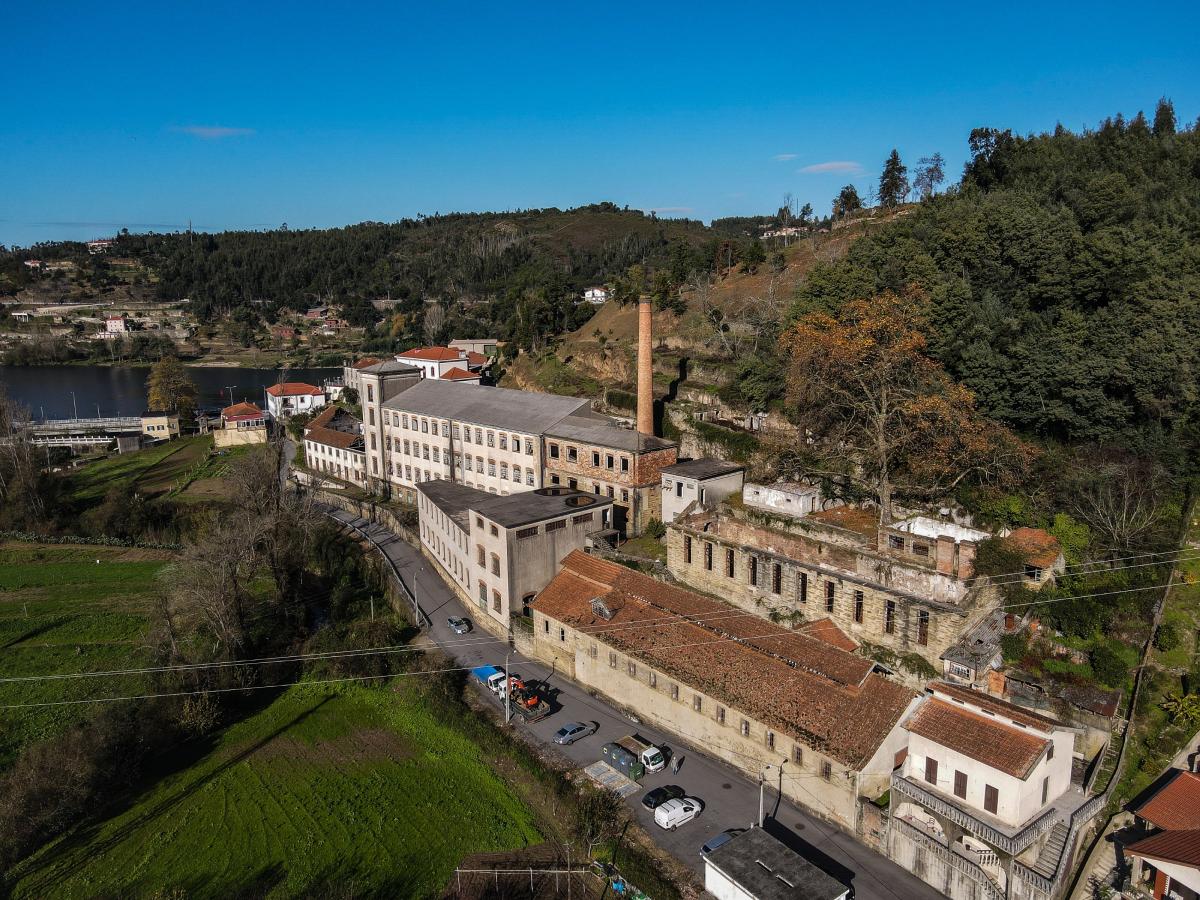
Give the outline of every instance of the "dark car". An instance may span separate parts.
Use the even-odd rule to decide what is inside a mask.
[[[705,855],[715,850],[746,830],[743,828],[732,828],[721,832],[702,845],[701,854]]]
[[[470,620],[464,617],[452,616],[447,621],[450,628],[457,634],[466,634],[472,630],[472,626]]]
[[[686,792],[682,787],[675,785],[664,785],[651,790],[644,795],[640,803],[648,810],[654,810],[668,800],[686,797]]]

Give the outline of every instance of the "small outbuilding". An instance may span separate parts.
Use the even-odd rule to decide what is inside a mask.
[[[703,855],[705,870],[705,890],[718,900],[846,900],[849,896],[849,888],[760,828],[751,828]]]

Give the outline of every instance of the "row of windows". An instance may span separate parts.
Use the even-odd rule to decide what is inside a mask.
[[[593,484],[593,493],[597,496],[601,496],[605,494],[610,498],[616,499],[617,495],[615,489],[612,485],[607,485],[606,489],[598,482]],[[621,502],[628,504],[630,499],[630,493],[628,489],[622,489],[620,492],[620,498]],[[568,478],[568,487],[573,490],[580,490],[578,480],[574,478]],[[552,485],[561,485],[561,480],[559,474],[550,474],[549,478]]]
[[[895,600],[887,599],[884,604],[883,631],[888,634],[895,634],[897,609]],[[923,646],[928,644],[929,614],[927,610],[917,610],[917,643]],[[824,584],[824,608],[827,613],[836,613],[836,583],[827,580]],[[863,624],[865,599],[863,590],[854,590],[853,595],[853,622]],[[802,604],[808,603],[809,579],[808,573],[798,572],[796,600]],[[748,583],[752,586],[760,586],[759,558],[750,554],[747,561]],[[782,594],[782,565],[776,562],[771,564],[770,587],[773,594]],[[724,573],[730,579],[736,578],[736,554],[733,549],[725,548]],[[705,570],[713,571],[714,544],[706,541],[703,549]],[[691,565],[693,560],[692,537],[684,535],[685,563]]]
[[[722,726],[733,726],[728,721],[727,710],[723,705],[714,704],[713,716],[715,721]],[[803,745],[793,742],[791,760],[797,766],[804,766],[805,751]],[[694,692],[691,697],[692,711],[703,714],[706,710],[706,702],[704,696]],[[831,780],[833,775],[832,763],[827,760],[819,760],[818,771],[825,780]],[[777,750],[777,735],[773,730],[765,729],[763,737],[764,742],[769,750]],[[741,737],[750,738],[751,724],[745,717],[739,719],[738,729]],[[627,676],[635,679],[639,677],[639,666],[633,659],[626,659]],[[658,673],[650,668],[646,668],[646,683],[653,689],[658,689]],[[681,702],[681,692],[679,683],[670,682],[667,691],[673,701]],[[610,668],[617,669],[619,664],[619,655],[614,651],[609,651],[608,660]],[[589,648],[589,655],[593,660],[598,657],[598,644],[592,643]],[[544,632],[548,634],[550,629],[549,619],[543,621]],[[560,640],[565,641],[565,630],[560,628]]]
[[[985,811],[996,815],[998,808],[999,791],[996,787],[985,783],[984,788],[983,804]],[[955,769],[953,779],[953,794],[961,799],[967,798],[969,778],[967,773]],[[936,787],[938,783],[939,767],[938,760],[932,757],[926,757],[924,777],[927,782]],[[1042,806],[1047,803],[1049,791],[1049,777],[1045,776],[1042,781],[1041,800]],[[1047,759],[1052,759],[1053,744],[1051,744]]]
[[[522,446],[527,455],[534,455],[534,444],[531,438],[522,439],[521,435],[495,431],[454,423],[452,427],[450,422],[402,413],[391,412],[391,422],[394,427],[430,434],[439,434],[445,438],[449,438],[452,430],[454,439],[489,447],[498,447],[502,450],[508,450],[511,444],[513,452],[521,452]]]
[[[603,468],[609,471],[619,471],[626,474],[630,471],[630,458],[626,456],[618,457],[611,453],[592,450],[590,455],[592,468]],[[568,462],[575,463],[579,462],[580,453],[577,447],[570,445],[564,445],[561,449],[558,443],[548,442],[547,446],[549,459],[556,459],[564,458]]]

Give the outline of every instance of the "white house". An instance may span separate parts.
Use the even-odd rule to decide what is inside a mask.
[[[366,483],[366,468],[362,424],[348,412],[335,406],[327,406],[304,428],[305,460],[310,469],[361,485]]]
[[[661,469],[662,522],[671,523],[693,502],[703,505],[714,504],[742,490],[744,474],[744,466],[716,459],[703,458],[672,464]]]
[[[488,360],[475,352],[443,347],[423,347],[413,349],[396,355],[397,361],[421,370],[424,378],[453,380],[478,382],[478,372]]]
[[[611,294],[607,288],[600,286],[594,286],[586,289],[583,294],[584,301],[595,305],[602,305],[610,299]]]
[[[292,415],[311,412],[324,406],[326,402],[324,391],[320,388],[303,382],[283,382],[266,388],[267,413],[273,418],[284,418]]]
[[[742,499],[744,504],[767,511],[795,517],[802,517],[826,509],[826,502],[822,495],[820,485],[808,482],[778,482],[770,485],[746,483],[742,491]]]
[[[108,316],[105,320],[105,333],[108,335],[118,335],[126,333],[129,329],[125,317],[119,315],[117,316]]]
[[[760,828],[756,827],[743,832],[702,856],[705,868],[705,891],[719,900],[844,900],[849,897],[849,888]]]

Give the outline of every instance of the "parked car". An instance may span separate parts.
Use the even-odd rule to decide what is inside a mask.
[[[651,790],[644,795],[640,803],[648,810],[654,810],[668,800],[684,798],[687,792],[681,787],[676,785],[664,785]]]
[[[594,733],[597,729],[596,723],[569,722],[557,731],[553,739],[555,743],[562,745],[569,745],[582,738]]]
[[[685,824],[698,816],[702,809],[702,804],[696,798],[684,797],[665,801],[655,809],[655,822],[662,828],[669,830],[674,830],[680,825]]]
[[[702,845],[701,850],[701,855],[705,855],[715,850],[746,830],[743,828],[731,828],[723,831]]]
[[[466,617],[450,616],[447,621],[450,628],[457,634],[466,634],[472,630],[472,623]]]

